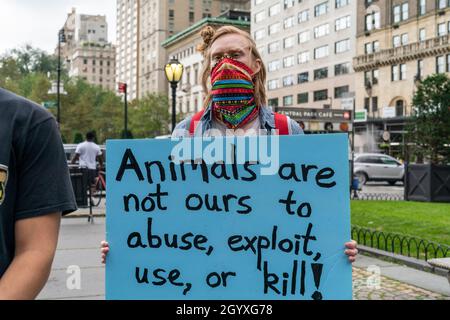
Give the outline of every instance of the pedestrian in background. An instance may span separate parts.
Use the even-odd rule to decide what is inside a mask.
[[[102,152],[99,146],[94,142],[95,138],[95,134],[92,132],[88,132],[86,135],[86,139],[83,143],[78,144],[73,158],[70,164],[74,164],[79,160],[79,167],[87,170],[88,181],[91,185],[95,183],[95,179],[97,176],[97,161],[99,162],[100,168],[103,167],[103,161]]]

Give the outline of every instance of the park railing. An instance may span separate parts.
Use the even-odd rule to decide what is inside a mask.
[[[379,193],[367,193],[359,192],[355,195],[353,191],[351,194],[351,199],[354,200],[373,200],[394,201],[402,201],[404,200],[404,196],[403,194],[399,194]]]
[[[358,244],[397,254],[422,260],[426,260],[434,258],[444,258],[450,256],[450,246],[410,236],[393,233],[389,233],[368,228],[365,228],[357,226],[352,226],[351,231],[352,239],[356,240]]]

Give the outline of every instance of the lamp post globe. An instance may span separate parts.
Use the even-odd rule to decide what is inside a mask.
[[[174,57],[166,64],[164,69],[167,80],[170,83],[172,91],[172,132],[175,128],[176,122],[176,92],[177,86],[182,77],[184,68],[182,64]]]

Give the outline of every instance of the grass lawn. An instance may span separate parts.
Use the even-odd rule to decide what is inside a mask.
[[[351,219],[352,225],[374,229],[379,231],[397,233],[407,235],[432,241],[442,244],[450,245],[450,204],[438,203],[430,203],[399,201],[366,201],[358,200],[351,202]]]

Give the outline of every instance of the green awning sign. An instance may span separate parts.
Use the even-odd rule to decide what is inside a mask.
[[[367,120],[367,110],[363,110],[361,111],[356,111],[355,114],[354,122],[366,122]]]

